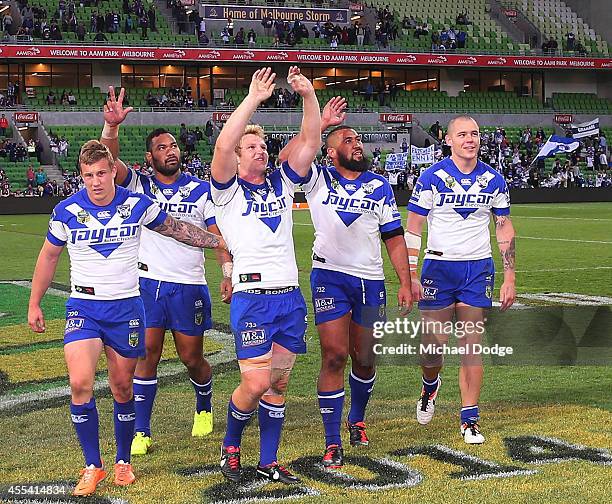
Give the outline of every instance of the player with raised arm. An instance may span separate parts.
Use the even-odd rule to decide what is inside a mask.
[[[412,305],[408,260],[400,216],[392,189],[386,178],[369,171],[370,163],[364,154],[360,135],[351,127],[341,125],[344,120],[346,103],[342,97],[334,97],[325,106],[322,116],[321,131],[335,125],[326,138],[327,156],[333,163],[332,167],[318,166],[303,186],[309,206],[315,230],[311,279],[312,298],[321,347],[322,360],[317,389],[319,406],[324,425],[326,447],[322,462],[325,467],[336,468],[343,465],[343,452],[340,431],[344,400],[344,370],[350,354],[351,360],[350,382],[351,406],[346,423],[349,433],[351,446],[367,446],[369,442],[365,428],[365,411],[373,389],[376,376],[373,348],[372,325],[385,317],[386,295],[380,240],[384,243],[399,280],[398,303],[405,315]],[[290,142],[280,154],[281,159],[290,154],[299,137]]]
[[[486,441],[479,428],[479,399],[483,376],[482,360],[474,351],[474,345],[481,342],[485,308],[491,308],[494,283],[494,264],[492,259],[489,226],[491,212],[495,221],[495,231],[504,266],[504,279],[500,291],[501,311],[508,309],[515,301],[515,246],[514,231],[510,218],[510,201],[508,188],[503,177],[488,165],[478,160],[480,137],[479,126],[473,118],[464,115],[453,118],[448,125],[446,141],[451,148],[451,156],[430,166],[418,179],[409,201],[406,238],[411,269],[413,297],[418,299],[422,317],[428,329],[422,334],[426,350],[421,353],[423,388],[415,410],[419,424],[428,424],[432,419],[441,382],[439,372],[443,364],[443,356],[435,350],[448,341],[448,334],[441,334],[440,328],[454,317],[467,329],[458,342],[465,349],[459,373],[459,381],[461,396],[460,433],[467,444],[479,444]],[[421,246],[421,232],[426,220],[428,235],[420,283],[416,277],[417,264]]]
[[[285,412],[285,396],[290,373],[298,353],[305,353],[306,306],[298,284],[298,274],[292,234],[292,207],[295,189],[311,171],[311,165],[320,147],[320,110],[313,86],[296,67],[290,67],[287,82],[303,98],[303,115],[300,142],[280,169],[267,176],[268,155],[262,127],[247,124],[258,106],[271,96],[275,86],[275,75],[269,67],[254,72],[247,96],[231,115],[216,141],[212,166],[212,199],[218,207],[217,221],[234,259],[232,299],[230,309],[230,318],[241,375],[240,385],[233,391],[228,407],[227,428],[221,451],[221,471],[228,480],[236,482],[241,478],[240,449],[243,430],[257,407],[260,432],[260,459],[257,470],[258,476],[274,481],[290,484],[299,480],[277,462],[277,454]]]
[[[85,188],[56,205],[50,220],[48,233],[38,258],[33,277],[28,313],[28,323],[34,332],[45,332],[45,320],[40,303],[53,278],[61,252],[66,245],[70,257],[71,295],[66,304],[66,322],[64,338],[64,351],[71,391],[71,418],[83,450],[86,466],[74,491],[74,495],[91,495],[106,475],[100,453],[98,430],[98,415],[93,392],[97,364],[103,350],[107,358],[108,378],[114,401],[114,422],[117,451],[114,469],[114,482],[118,485],[130,485],[135,479],[130,462],[130,446],[133,434],[135,417],[132,381],[137,358],[144,355],[144,307],[139,294],[137,265],[141,231],[145,227],[195,247],[204,248],[225,248],[225,242],[221,237],[170,217],[145,195],[133,193],[114,184],[116,170],[113,157],[107,147],[94,139],[83,145],[79,157],[80,170]]]
[[[151,447],[151,417],[157,389],[157,369],[163,348],[165,330],[171,330],[178,356],[186,367],[196,397],[192,436],[206,436],[213,430],[212,404],[212,369],[203,355],[203,333],[212,327],[210,297],[205,276],[204,257],[201,250],[175,241],[144,228],[139,254],[140,289],[145,308],[146,320],[146,356],[138,361],[134,378],[134,396],[136,400],[136,426],[131,451],[132,455],[145,455]],[[115,182],[135,192],[145,194],[155,201],[165,211],[177,219],[203,227],[216,234],[220,234],[216,224],[214,207],[210,195],[210,183],[180,172],[181,152],[173,135],[163,128],[154,129],[146,139],[146,159],[153,168],[153,176],[147,176],[130,169],[119,159],[119,129],[132,107],[123,108],[124,89],[116,98],[114,89],[109,86],[109,98],[104,109],[105,124],[100,141],[108,146],[116,160],[117,176]],[[228,303],[231,298],[231,257],[227,251],[217,250],[217,259],[226,275],[221,284],[222,299]]]

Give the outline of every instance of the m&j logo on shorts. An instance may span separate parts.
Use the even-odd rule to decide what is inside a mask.
[[[315,301],[315,312],[318,313],[324,312],[335,309],[334,298],[316,298]]]
[[[423,290],[423,299],[434,300],[436,299],[437,291],[438,293],[438,288],[434,287],[424,287]]]
[[[65,331],[66,334],[82,328],[84,324],[84,319],[82,318],[70,318],[66,320]]]
[[[256,346],[265,343],[265,333],[264,329],[256,329],[254,330],[241,331],[241,337],[242,347],[247,347]]]

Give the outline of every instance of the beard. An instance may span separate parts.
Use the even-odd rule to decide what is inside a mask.
[[[363,155],[361,160],[356,160],[345,156],[340,152],[337,153],[339,164],[343,167],[354,172],[364,172],[369,170],[371,165],[370,160]]]
[[[153,166],[156,171],[165,176],[170,176],[174,175],[179,171],[180,167],[180,160],[175,163],[168,164],[162,163],[153,163]]]

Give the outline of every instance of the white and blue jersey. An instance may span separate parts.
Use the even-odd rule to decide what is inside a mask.
[[[47,238],[54,245],[67,247],[70,258],[71,270],[71,297],[75,298],[105,300],[123,299],[139,295],[138,278],[138,253],[142,228],[147,227],[152,229],[162,224],[167,216],[151,199],[144,195],[131,192],[121,187],[115,187],[116,193],[112,202],[105,206],[99,206],[90,201],[85,188],[59,203],[55,208],[49,223]]]
[[[450,158],[446,158],[424,171],[417,181],[408,205],[408,210],[427,217],[428,229],[427,246],[421,276],[424,296],[418,307],[425,309],[443,308],[457,302],[479,307],[491,307],[494,281],[494,268],[491,252],[489,228],[491,212],[495,215],[508,215],[510,211],[509,189],[500,173],[479,160],[474,170],[468,174],[462,173]]]
[[[491,248],[489,232],[490,215],[508,215],[510,211],[510,199],[507,185],[502,175],[485,163],[478,161],[474,170],[468,174],[462,173],[455,165],[451,158],[446,158],[424,171],[417,180],[408,205],[408,210],[427,217],[428,233],[425,259],[454,261],[483,259],[491,257]]]
[[[139,295],[138,274],[138,252],[142,227],[156,228],[168,217],[154,202],[144,195],[133,193],[121,187],[116,187],[116,193],[111,203],[105,206],[97,206],[89,198],[85,189],[57,204],[50,219],[47,240],[57,246],[67,246],[71,267],[71,295],[66,304],[66,321],[64,343],[70,343],[81,339],[99,338],[122,356],[132,358],[143,356],[145,352],[144,341],[145,316],[143,303]]]
[[[292,210],[295,190],[303,180],[285,162],[280,169],[267,176],[262,184],[252,184],[235,176],[226,183],[222,184],[212,180],[212,194],[216,209],[217,223],[232,255],[234,263],[232,281],[234,292],[256,288],[276,288],[292,286],[298,286],[298,273],[295,255],[292,231],[293,225]]]
[[[306,327],[306,306],[298,285],[298,273],[294,250],[292,209],[295,189],[304,181],[285,161],[280,169],[267,176],[262,184],[252,184],[235,176],[224,185],[212,179],[212,194],[216,209],[217,223],[232,255],[234,263],[232,281],[234,291],[230,307],[230,319],[238,359],[246,359],[263,355],[270,351],[273,341],[295,353],[304,353],[306,349],[304,338]]]
[[[158,204],[162,210],[176,219],[190,223],[202,228],[215,224],[215,210],[210,195],[210,183],[182,173],[173,184],[165,184],[152,177],[129,170],[128,175],[122,185],[132,191],[146,195]],[[144,229],[139,255],[141,277],[168,282],[188,284],[206,284],[203,253],[201,249],[181,243],[169,237]]]
[[[147,327],[170,329],[178,331],[186,335],[199,336],[212,327],[210,295],[206,284],[204,255],[201,249],[184,244],[173,239],[145,229],[139,252],[140,288],[147,316]],[[138,173],[130,169],[123,185],[136,192],[145,194],[155,201],[162,209],[176,219],[190,223],[202,228],[216,224],[214,205],[211,200],[209,183],[187,174],[181,174],[173,184],[165,184],[153,177]]]
[[[361,173],[355,180],[345,179],[332,167],[317,166],[309,178],[302,186],[308,202],[315,230],[315,239],[313,247],[313,268],[318,268],[336,271],[371,280],[384,280],[383,263],[380,240],[381,234],[398,231],[402,229],[401,218],[390,183],[384,177],[369,171]]]
[[[354,180],[343,178],[335,168],[318,166],[312,173],[308,181],[303,184],[315,229],[315,241],[313,247],[313,269],[311,275],[311,287],[316,325],[339,318],[350,312],[353,322],[370,328],[375,321],[384,319],[385,314],[386,294],[380,241],[385,235],[402,234],[401,219],[391,186],[385,178],[372,172],[363,172]]]

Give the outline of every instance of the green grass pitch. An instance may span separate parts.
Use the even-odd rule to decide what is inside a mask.
[[[345,437],[345,456],[350,457],[343,473],[319,474],[311,462],[323,454],[323,430],[316,402],[316,381],[320,359],[315,326],[308,324],[309,353],[298,358],[289,387],[287,416],[280,453],[281,462],[291,464],[304,483],[291,491],[271,484],[235,488],[226,484],[216,468],[228,396],[239,381],[235,361],[215,367],[214,393],[215,429],[211,436],[199,440],[190,437],[194,397],[185,373],[170,372],[181,367],[168,338],[161,367],[170,371],[161,382],[153,418],[154,450],[147,457],[132,459],[138,480],[129,488],[120,488],[104,481],[94,502],[162,503],[229,502],[293,498],[298,503],[399,502],[451,503],[458,502],[608,502],[612,481],[612,372],[610,366],[487,366],[481,400],[482,426],[488,441],[483,446],[467,447],[458,434],[459,397],[456,365],[447,366],[434,421],[424,428],[414,420],[414,404],[420,389],[420,373],[414,366],[380,365],[376,387],[367,416],[371,446],[364,450],[351,450]],[[0,311],[0,493],[9,501],[20,502],[21,497],[4,493],[7,484],[75,481],[83,459],[70,422],[67,398],[52,394],[67,384],[62,352],[63,298],[60,292],[46,297],[44,307],[50,327],[45,335],[33,335],[26,326],[28,285],[5,282],[29,280],[46,231],[48,216],[0,216]],[[511,212],[517,235],[517,289],[519,296],[564,293],[612,298],[612,203],[515,205]],[[313,230],[308,211],[294,211],[294,235],[302,290],[310,306],[309,272]],[[111,413],[113,401],[104,389],[98,394],[102,455],[110,465],[114,456]],[[207,253],[207,275],[213,299],[213,316],[223,329],[229,322],[229,308],[220,302],[218,287],[220,273],[212,253]],[[251,468],[257,463],[258,441],[256,421],[244,432],[243,465]],[[397,281],[384,252],[389,306],[394,303]],[[68,260],[64,252],[55,280],[60,285],[68,284]],[[223,345],[210,340],[206,352],[215,356]],[[521,304],[542,303],[529,297],[518,297]],[[105,366],[102,361],[98,375],[103,379]],[[496,297],[502,274],[496,277]],[[499,253],[493,249],[499,271]]]

